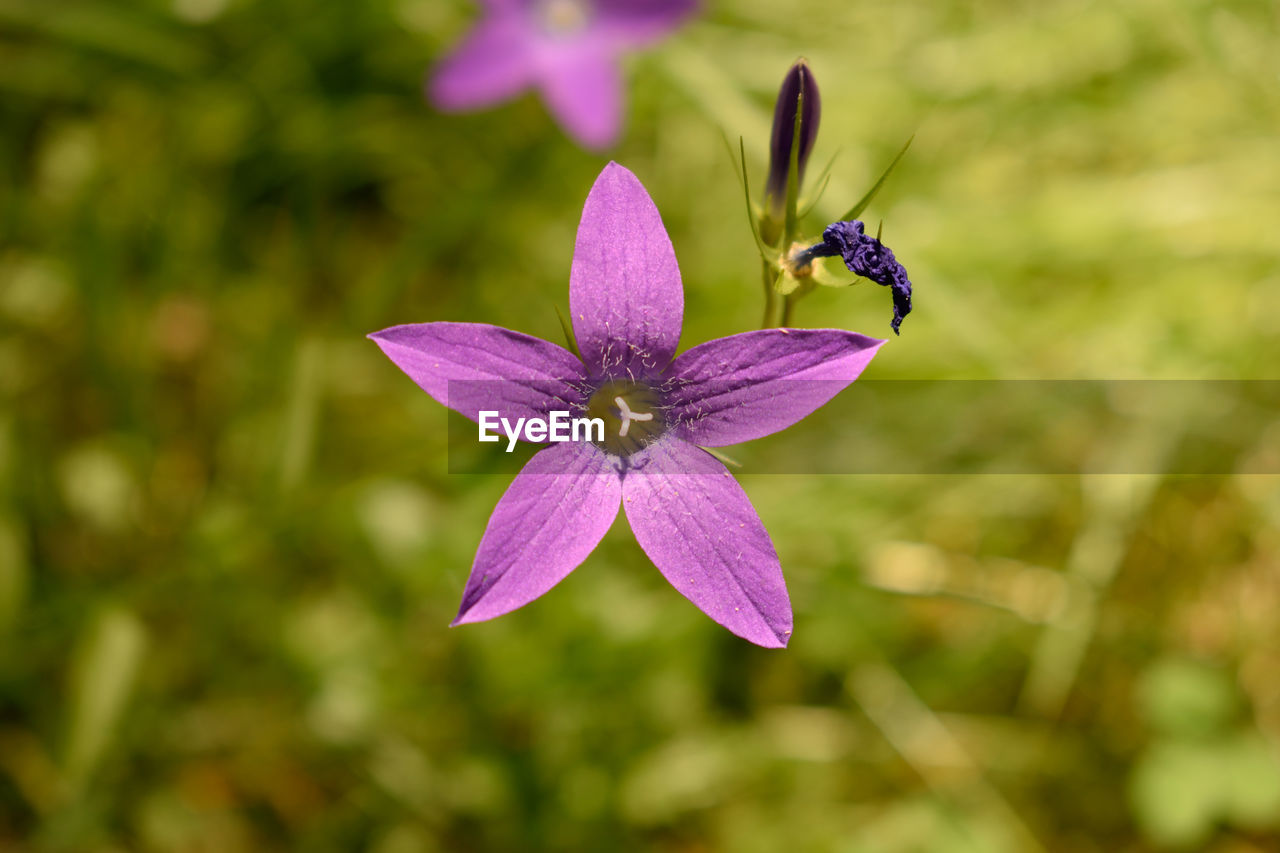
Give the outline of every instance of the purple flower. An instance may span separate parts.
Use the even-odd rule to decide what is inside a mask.
[[[566,132],[587,148],[606,148],[616,140],[622,123],[623,93],[618,60],[621,53],[656,42],[680,25],[695,8],[696,0],[482,0],[486,15],[459,47],[438,65],[429,84],[430,97],[439,109],[454,111],[480,108],[508,99],[529,88],[536,87]]]
[[[743,490],[706,448],[752,440],[786,428],[816,410],[857,377],[884,342],[843,330],[765,329],[709,341],[675,356],[684,313],[682,285],[674,251],[657,209],[635,175],[611,162],[597,179],[587,199],[579,226],[570,277],[570,310],[581,359],[555,344],[492,325],[442,322],[396,326],[370,336],[397,365],[434,399],[476,421],[480,410],[493,410],[512,421],[565,409],[604,419],[604,441],[552,443],[528,461],[496,506],[480,543],[454,625],[502,616],[544,594],[585,559],[609,529],[621,503],[638,542],[667,580],[706,614],[732,632],[762,646],[785,647],[792,630],[790,602],[774,545]]]
[[[798,266],[804,266],[817,257],[840,256],[849,270],[891,289],[894,311],[891,326],[896,335],[904,318],[911,310],[912,285],[904,268],[896,259],[892,251],[877,238],[865,235],[862,221],[852,220],[833,223],[824,230],[822,242],[806,249],[791,260]]]

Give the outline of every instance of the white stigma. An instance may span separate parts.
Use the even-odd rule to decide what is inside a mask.
[[[628,433],[631,421],[651,421],[654,417],[653,413],[646,413],[642,414],[634,413],[630,410],[626,402],[620,395],[613,399],[620,411],[622,420],[619,433],[619,437],[626,437]]]

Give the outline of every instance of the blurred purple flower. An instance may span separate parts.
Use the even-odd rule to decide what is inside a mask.
[[[720,462],[704,449],[752,440],[786,428],[819,408],[858,376],[884,342],[843,330],[765,329],[709,341],[675,356],[683,318],[683,288],[672,245],[654,203],[633,173],[612,162],[601,173],[587,198],[579,227],[570,276],[570,309],[581,358],[554,344],[492,325],[442,322],[396,326],[370,335],[384,353],[434,399],[474,420],[483,409],[509,419],[547,416],[552,409],[583,413],[606,420],[604,442],[555,443],[537,453],[518,474],[494,510],[481,541],[454,625],[506,614],[544,594],[584,560],[610,528],[621,503],[640,546],[677,590],[729,631],[764,647],[785,647],[793,630],[790,603],[775,547],[743,490]]]
[[[510,98],[531,87],[539,89],[548,106],[567,133],[587,148],[602,149],[616,142],[622,122],[623,93],[619,67],[620,54],[656,42],[676,28],[695,10],[696,0],[481,0],[486,15],[461,44],[437,66],[428,85],[432,102],[441,110],[458,111],[485,107]]]

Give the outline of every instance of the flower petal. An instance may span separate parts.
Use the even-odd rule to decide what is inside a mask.
[[[685,22],[697,9],[697,0],[613,0],[599,4],[595,26],[616,44],[629,47],[638,47],[650,44],[666,36]]]
[[[493,511],[478,549],[454,625],[485,620],[505,614],[543,595],[583,561],[599,543],[617,515],[621,490],[620,477],[610,458],[593,445],[584,443],[556,443],[538,453],[522,468]]]
[[[771,329],[749,332],[709,341],[681,354],[671,366],[672,386],[668,396],[668,419],[685,439],[700,446],[715,447],[752,440],[785,429],[818,409],[859,376],[884,341],[841,330]]]
[[[637,178],[625,168],[611,161],[600,174],[587,197],[578,231],[570,278],[570,307],[578,345],[588,372],[595,376],[650,376],[668,365],[678,343],[683,315],[683,290],[674,251],[655,205]]]
[[[675,438],[659,441],[634,458],[637,462],[622,478],[623,506],[638,543],[670,583],[712,619],[739,636],[764,647],[785,647],[792,632],[791,607],[779,561],[768,534],[746,495],[724,466],[704,451]]]
[[[545,417],[550,408],[573,411],[585,401],[579,384],[584,378],[582,363],[567,350],[541,339],[489,324],[437,322],[395,326],[369,335],[386,355],[435,400],[475,421],[480,410],[498,411],[500,417]]]
[[[539,63],[539,84],[549,109],[567,133],[585,147],[598,150],[611,146],[618,138],[622,123],[623,85],[616,57],[601,42],[583,39],[569,44],[548,43],[541,47]]]
[[[430,98],[437,108],[450,112],[480,108],[512,97],[534,83],[535,67],[531,48],[532,40],[528,26],[517,12],[496,10],[477,25],[455,51],[439,62],[434,71],[428,86]]]

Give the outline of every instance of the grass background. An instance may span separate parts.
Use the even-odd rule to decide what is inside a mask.
[[[797,616],[790,650],[766,653],[731,637],[667,587],[621,521],[582,568],[539,602],[491,624],[446,628],[503,477],[445,474],[445,416],[362,336],[390,324],[446,319],[497,323],[555,340],[581,201],[607,157],[637,172],[665,216],[686,281],[685,345],[754,327],[760,314],[758,271],[724,135],[742,137],[761,187],[772,98],[789,63],[807,55],[824,96],[816,166],[838,153],[831,186],[808,226],[813,234],[857,198],[911,133],[912,150],[869,212],[916,282],[916,310],[866,374],[877,379],[1273,378],[1280,328],[1280,11],[1262,0],[829,3],[710,0],[703,16],[655,50],[629,60],[628,130],[608,157],[577,150],[532,96],[474,116],[440,116],[421,99],[422,75],[478,14],[464,0],[152,0],[0,4],[0,851],[474,850],[1265,851],[1280,847],[1280,497],[1276,476],[740,476],[781,553]],[[798,307],[797,323],[887,333],[889,293],[870,287],[814,293]],[[1159,467],[1181,436],[1136,432],[1122,446]],[[1275,459],[1279,426],[1238,462]],[[945,436],[947,411],[915,414]]]

